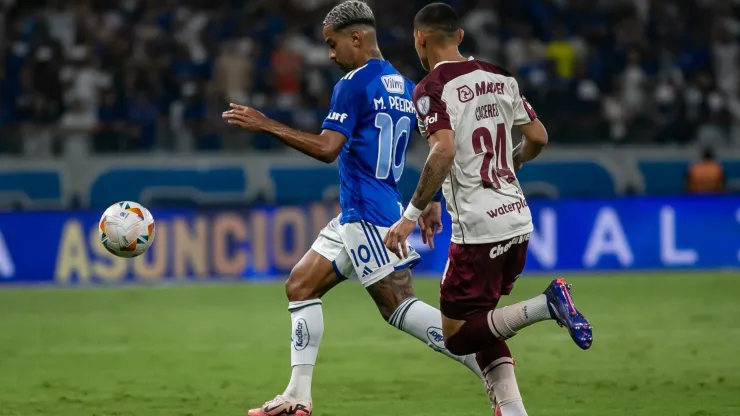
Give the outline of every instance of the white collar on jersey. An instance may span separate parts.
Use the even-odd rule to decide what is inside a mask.
[[[449,63],[453,63],[460,62],[462,61],[442,61],[438,63],[437,63],[433,69],[435,69],[442,64]],[[475,57],[471,56],[466,60],[470,61],[474,59],[474,58]]]

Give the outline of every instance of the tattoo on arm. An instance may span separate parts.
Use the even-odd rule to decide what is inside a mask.
[[[402,301],[410,297],[414,296],[414,292],[412,283],[411,272],[409,269],[402,269],[392,273],[366,289],[376,304],[381,314],[387,321],[399,306]]]
[[[454,159],[454,154],[452,158],[438,149],[439,144],[435,144],[432,148],[424,167],[417,187],[410,202],[417,208],[423,210],[434,197],[441,187],[445,179],[450,172]]]

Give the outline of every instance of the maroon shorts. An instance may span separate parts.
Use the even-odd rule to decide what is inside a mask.
[[[529,233],[505,241],[485,244],[473,244],[463,245],[451,243],[449,250],[448,264],[441,283],[441,291],[440,308],[443,315],[449,318],[457,320],[465,320],[477,312],[488,311],[496,307],[501,296],[510,294],[515,281],[522,272],[525,265],[529,237]]]

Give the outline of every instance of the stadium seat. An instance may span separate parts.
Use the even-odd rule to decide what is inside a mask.
[[[147,204],[151,200],[174,199],[188,199],[192,201],[207,203],[221,201],[228,199],[238,201],[246,198],[247,184],[247,173],[240,167],[233,168],[201,169],[194,168],[188,169],[117,169],[104,172],[94,182],[90,191],[90,206],[101,208],[120,200],[132,200]]]
[[[25,206],[31,204],[45,205],[54,204],[61,204],[62,200],[62,195],[61,174],[56,171],[17,171],[15,172],[0,172],[0,184],[1,206],[8,206],[16,205]]]
[[[333,167],[314,167],[296,168],[278,167],[270,169],[270,178],[272,179],[274,187],[274,199],[277,204],[302,204],[336,197],[338,194],[339,178],[337,168]]]
[[[570,161],[566,162],[539,162],[529,164],[516,174],[526,193],[535,196],[555,198],[560,197],[612,197],[616,195],[615,182],[609,171],[603,166],[595,162],[585,161],[581,162]]]
[[[644,194],[649,195],[677,195],[685,192],[685,183],[686,171],[689,164],[689,160],[655,161],[638,161],[638,167],[644,182]]]

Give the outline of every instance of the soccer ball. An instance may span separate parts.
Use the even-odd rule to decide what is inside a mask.
[[[154,220],[150,212],[143,206],[135,202],[123,201],[111,205],[102,215],[98,229],[101,243],[109,252],[118,257],[131,258],[141,255],[151,246],[155,236],[155,227]]]

